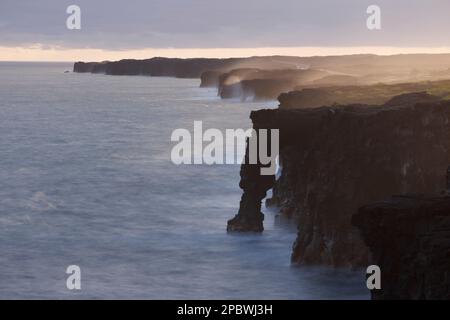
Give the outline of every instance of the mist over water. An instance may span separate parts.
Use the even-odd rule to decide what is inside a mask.
[[[73,67],[69,64],[0,63],[0,298],[112,298],[205,299],[209,298],[300,299],[369,298],[363,272],[336,271],[324,268],[298,268],[290,265],[291,247],[296,235],[296,226],[275,219],[275,212],[266,210],[265,232],[261,235],[226,235],[226,221],[237,213],[240,197],[238,165],[174,165],[170,160],[172,130],[184,127],[192,132],[194,120],[202,120],[204,128],[232,129],[252,127],[248,116],[251,110],[276,106],[276,102],[264,103],[242,103],[217,99],[215,90],[200,89],[198,80],[63,73]],[[73,264],[81,266],[81,291],[66,290],[66,267]]]

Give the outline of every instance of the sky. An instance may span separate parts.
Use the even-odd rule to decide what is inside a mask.
[[[123,58],[147,58],[153,56],[176,56],[183,57],[206,56],[215,57],[275,54],[312,55],[321,55],[347,53],[376,53],[383,54],[421,52],[450,52],[450,38],[447,33],[450,28],[450,0],[442,0],[253,0],[69,0],[0,0],[0,60],[113,60]],[[366,25],[368,5],[377,4],[381,10],[381,30],[369,30]],[[69,30],[66,26],[68,5],[78,5],[81,9],[81,30]]]

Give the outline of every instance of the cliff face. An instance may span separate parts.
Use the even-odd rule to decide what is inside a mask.
[[[316,107],[325,105],[362,103],[371,104],[382,104],[393,96],[404,93],[418,91],[428,91],[427,80],[447,78],[450,64],[450,55],[410,55],[394,56],[352,55],[349,56],[307,57],[273,56],[221,59],[195,58],[196,59],[155,58],[143,60],[134,60],[130,59],[110,62],[78,62],[74,64],[73,72],[82,72],[101,73],[109,75],[138,75],[201,79],[200,87],[217,87],[219,96],[223,98],[239,98],[243,100],[274,100],[283,92],[296,91],[280,97],[282,108]],[[403,85],[395,86],[379,85],[380,82],[390,84],[409,81],[415,83],[407,88]],[[444,91],[448,95],[448,84]],[[358,88],[354,85],[365,85]],[[417,84],[418,80],[425,82]],[[378,84],[376,87],[368,86]],[[389,88],[389,92],[383,92]]]
[[[369,250],[362,240],[358,231],[351,223],[351,217],[361,206],[395,194],[414,192],[437,192],[444,188],[443,174],[450,162],[450,102],[440,102],[428,104],[411,104],[407,106],[373,107],[357,105],[334,108],[330,107],[293,110],[264,110],[252,112],[251,117],[255,128],[280,129],[280,160],[282,168],[282,175],[273,185],[273,197],[267,203],[281,207],[281,211],[299,219],[298,236],[293,248],[292,261],[303,264],[322,264],[336,266],[368,266]],[[253,216],[247,208],[257,208],[270,186],[258,176],[245,174],[249,169],[243,165],[241,186],[255,184],[252,188],[243,188],[244,192],[239,213],[230,223],[233,228],[244,232]],[[240,226],[239,221],[246,221]]]
[[[427,80],[431,78],[448,78],[448,70],[450,66],[450,54],[404,55],[380,56],[363,54],[361,55],[306,57],[280,56],[271,56],[223,59],[193,59],[155,58],[143,60],[123,60],[114,62],[94,63],[77,62],[74,66],[74,72],[91,72],[92,68],[97,72],[121,75],[152,74],[159,75],[200,78],[202,72],[209,71],[216,71],[227,72],[234,69],[243,68],[255,68],[268,70],[279,69],[289,69],[294,70],[305,69],[328,70],[334,74],[333,78],[329,78],[324,82],[329,83],[349,84],[354,81],[348,79],[350,74],[358,78],[358,83],[369,83],[403,81],[414,78],[414,81]]]
[[[213,70],[221,67],[233,59],[227,59],[223,60],[219,59],[180,59],[158,58],[151,58],[153,59],[141,60],[123,60],[111,62],[91,63],[77,62],[74,66],[74,72],[81,72],[104,73],[108,75],[137,75],[158,76],[162,76],[182,78],[200,78],[201,74],[207,70]]]
[[[217,81],[217,76],[214,72],[226,73],[234,69],[245,68],[269,69],[280,68],[290,68],[294,69],[302,65],[304,58],[283,56],[274,56],[272,57],[259,57],[239,58],[219,59],[199,58],[187,59],[167,58],[159,57],[142,60],[137,60],[129,59],[109,62],[75,62],[73,71],[82,73],[87,72],[104,73],[108,75],[135,75],[162,76],[182,78],[203,78],[205,86],[213,82]],[[209,71],[209,73],[202,76],[202,74]]]
[[[247,68],[245,69],[235,69],[221,75],[219,80],[218,89],[218,95],[222,98],[239,98],[242,100],[252,99],[253,100],[275,100],[280,94],[280,93],[293,90],[297,86],[302,85],[306,86],[310,85],[314,85],[314,81],[330,75],[325,71],[310,69],[306,70],[298,69],[286,69],[264,70]]]
[[[383,202],[365,206],[353,217],[353,223],[361,229],[362,237],[372,252],[371,263],[379,266],[381,270],[381,290],[372,290],[372,299],[450,299],[450,196],[412,196],[393,197]]]
[[[82,73],[106,73],[106,68],[108,64],[108,62],[99,62],[101,63],[94,62],[90,62],[86,63],[82,62],[76,62],[74,65],[73,72]]]

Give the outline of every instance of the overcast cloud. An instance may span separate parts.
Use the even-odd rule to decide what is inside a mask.
[[[273,47],[278,46],[450,46],[450,39],[447,35],[450,28],[450,0],[316,0],[312,1],[294,0],[226,0],[128,0],[124,1],[106,0],[0,0],[0,46],[26,46],[38,43],[44,46],[60,46],[70,48],[130,49],[155,48]],[[366,8],[371,4],[378,4],[382,10],[382,31],[369,31],[366,27]],[[82,12],[82,30],[72,31],[66,29],[66,7],[72,4],[80,5]]]

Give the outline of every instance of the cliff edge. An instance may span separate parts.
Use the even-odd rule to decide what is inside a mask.
[[[259,175],[257,165],[243,165],[241,169],[241,186],[243,193],[239,213],[227,224],[230,231],[259,230],[255,227],[263,224],[259,209],[267,191],[273,187],[273,196],[267,204],[279,206],[282,212],[298,219],[298,234],[292,253],[292,261],[301,264],[319,264],[350,267],[367,266],[369,259],[369,249],[363,241],[358,230],[351,223],[352,215],[362,206],[386,198],[393,194],[438,192],[445,187],[443,176],[450,162],[450,102],[414,103],[398,106],[376,106],[358,105],[286,110],[263,110],[251,112],[254,129],[280,129],[280,162],[282,171],[279,179]]]

